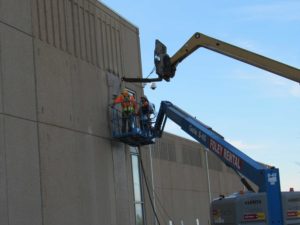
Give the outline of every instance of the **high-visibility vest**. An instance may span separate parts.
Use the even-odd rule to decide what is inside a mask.
[[[117,97],[114,101],[115,104],[120,103],[122,107],[122,112],[135,112],[136,105],[135,98],[132,96],[125,96],[121,95]]]

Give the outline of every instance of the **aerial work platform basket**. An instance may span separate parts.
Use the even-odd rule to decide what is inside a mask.
[[[146,117],[142,115],[132,115],[127,117],[123,116],[121,111],[113,107],[111,111],[112,115],[112,137],[118,140],[131,146],[137,147],[138,146],[147,145],[155,143],[155,134],[152,128],[152,123],[151,119],[146,119]]]

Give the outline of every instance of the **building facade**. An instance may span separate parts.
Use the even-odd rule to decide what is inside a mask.
[[[56,225],[65,224],[80,225],[97,224],[110,225],[155,224],[154,208],[162,224],[207,224],[209,219],[209,200],[221,193],[226,194],[241,188],[236,176],[209,154],[197,143],[167,133],[155,144],[136,149],[116,141],[111,136],[110,105],[114,96],[124,87],[130,90],[138,97],[142,95],[142,87],[138,84],[124,84],[120,81],[122,76],[142,77],[138,28],[96,0],[24,0],[20,1],[0,0],[0,204],[0,225]],[[144,165],[144,172],[141,168],[140,156]]]

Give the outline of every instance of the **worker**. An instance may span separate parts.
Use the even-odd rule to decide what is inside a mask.
[[[154,105],[148,101],[147,97],[146,96],[142,96],[140,99],[140,106],[139,110],[140,122],[140,126],[142,130],[148,129],[147,130],[151,131],[151,114],[155,113],[154,112]]]
[[[122,133],[125,133],[127,129],[129,133],[130,132],[131,132],[135,124],[135,116],[136,112],[137,104],[133,95],[129,95],[128,90],[124,89],[125,90],[122,90],[121,94],[114,99],[114,101],[113,105],[120,104],[121,104],[122,110]],[[127,127],[129,128],[126,129],[126,126]]]

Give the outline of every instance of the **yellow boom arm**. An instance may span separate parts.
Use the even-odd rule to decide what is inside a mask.
[[[213,38],[197,32],[171,57],[167,54],[167,50],[165,45],[163,45],[160,41],[156,40],[155,55],[155,60],[156,72],[159,76],[161,78],[168,81],[175,75],[176,68],[178,64],[196,50],[201,47],[211,50],[230,57],[254,66],[265,70],[281,76],[286,78],[300,83],[300,70],[296,68],[263,56],[227,43]]]

